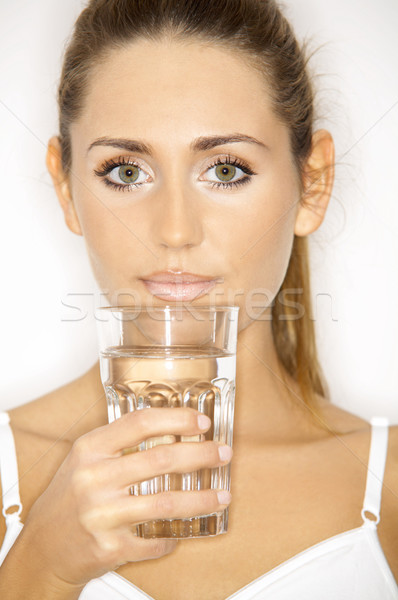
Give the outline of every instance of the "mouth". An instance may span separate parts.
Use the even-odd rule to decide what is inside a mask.
[[[207,293],[216,286],[220,282],[224,282],[223,278],[214,278],[210,276],[203,276],[185,272],[164,271],[152,274],[148,276],[140,278],[148,291],[153,295],[160,299],[172,301],[190,301],[199,298]]]

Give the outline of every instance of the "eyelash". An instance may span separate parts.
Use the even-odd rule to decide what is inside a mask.
[[[104,162],[99,170],[94,170],[94,173],[98,176],[103,178],[105,184],[114,189],[125,192],[129,191],[133,188],[137,188],[143,185],[143,183],[135,183],[123,185],[113,182],[105,178],[114,168],[125,165],[130,165],[141,169],[140,165],[133,161],[125,157],[120,157],[116,161],[112,159]],[[209,166],[207,170],[219,165],[227,164],[239,167],[247,175],[239,180],[234,182],[209,182],[212,187],[221,188],[225,189],[239,186],[247,183],[251,180],[251,176],[255,174],[248,165],[239,159],[227,155],[225,160],[219,158]]]

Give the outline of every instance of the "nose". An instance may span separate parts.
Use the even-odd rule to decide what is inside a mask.
[[[156,215],[154,231],[160,246],[168,248],[179,249],[186,247],[192,247],[200,244],[203,238],[203,230],[200,212],[195,204],[193,195],[178,182],[173,182],[164,187],[162,192],[159,196],[156,205]]]

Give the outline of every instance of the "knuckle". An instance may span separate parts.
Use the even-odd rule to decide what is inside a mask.
[[[103,518],[103,514],[101,508],[96,506],[91,506],[80,513],[79,518],[80,523],[83,529],[87,532],[93,534],[98,530],[98,526],[102,524]]]
[[[71,453],[72,454],[78,458],[80,458],[86,455],[88,449],[88,445],[87,440],[85,436],[81,436],[74,441],[72,446]]]
[[[184,424],[185,427],[191,430],[194,429],[194,430],[198,428],[198,420],[199,411],[196,410],[190,407],[186,407],[182,409],[184,411],[184,415],[185,419]]]
[[[151,431],[151,427],[153,414],[149,414],[151,409],[144,409],[138,410],[132,413],[135,424],[138,429],[139,429],[140,433],[145,435]]]
[[[120,552],[121,548],[121,543],[119,539],[115,536],[111,535],[104,535],[102,536],[97,536],[97,543],[98,547],[102,554],[110,555],[116,555]]]
[[[192,429],[192,423],[196,422],[198,411],[190,407],[186,406],[182,406],[173,409],[173,413],[175,414],[177,419],[176,423],[178,423],[179,428],[188,429]]]
[[[163,444],[148,451],[148,457],[150,461],[151,466],[157,471],[162,472],[167,472],[172,468],[173,464],[173,452],[169,445]]]
[[[104,533],[102,532],[94,534],[95,544],[93,553],[98,564],[108,564],[117,561],[120,556],[122,549],[122,544],[120,539],[114,534],[108,532]]]
[[[157,557],[162,556],[171,552],[175,549],[176,545],[173,540],[161,539],[153,540],[151,551],[152,556]]]
[[[163,492],[158,494],[155,494],[153,499],[154,505],[154,511],[156,515],[163,515],[167,516],[172,514],[175,507],[175,502],[173,497],[170,492]]]
[[[202,464],[206,466],[214,465],[220,463],[219,451],[218,453],[219,443],[211,441],[200,442],[200,443],[196,444],[198,447],[199,459]]]
[[[71,484],[73,492],[78,495],[82,494],[86,494],[88,490],[92,489],[92,488],[96,481],[96,477],[93,469],[89,467],[81,467],[74,470],[71,475]]]
[[[210,461],[214,463],[219,463],[220,461],[219,448],[221,444],[220,444],[216,442],[209,442],[208,446],[207,447],[206,458]]]
[[[211,490],[205,490],[201,499],[202,509],[206,511],[211,511],[216,510],[219,506],[220,504],[218,500],[217,491]]]
[[[93,439],[90,433],[85,434],[78,438],[73,442],[72,447],[70,453],[73,461],[78,464],[87,461],[93,454],[94,449],[93,446]]]
[[[212,490],[203,490],[201,494],[199,503],[202,509],[206,511],[216,509],[219,505],[217,496],[217,492]]]

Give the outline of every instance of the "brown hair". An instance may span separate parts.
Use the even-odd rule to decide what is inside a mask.
[[[90,76],[112,50],[125,47],[137,38],[156,40],[169,36],[177,40],[199,39],[239,52],[249,65],[259,70],[269,84],[275,114],[289,129],[292,156],[303,186],[303,166],[311,150],[314,113],[313,106],[314,100],[312,86],[306,70],[306,57],[297,42],[291,27],[274,0],[172,0],[90,0],[76,21],[73,33],[66,48],[58,93],[60,139],[64,172],[68,176],[72,163],[69,127],[81,115],[89,89]],[[289,375],[298,382],[302,397],[309,409],[316,415],[317,395],[329,397],[317,357],[314,326],[311,316],[310,283],[308,261],[307,238],[295,236],[287,272],[272,309],[272,330],[278,357]],[[303,314],[298,318],[292,307],[296,303],[301,305]],[[285,292],[290,294],[288,303],[279,301]]]

